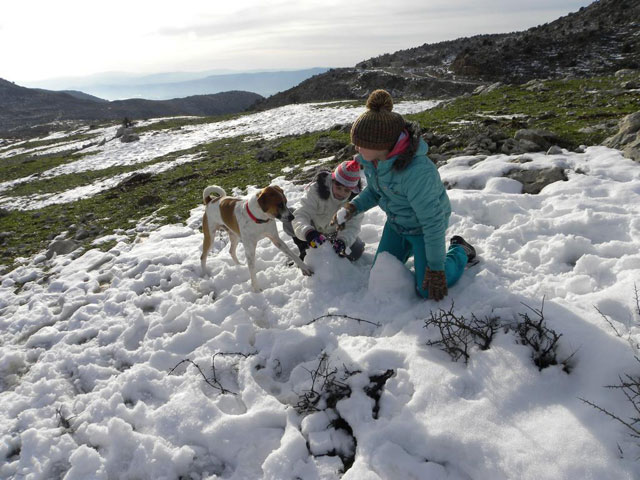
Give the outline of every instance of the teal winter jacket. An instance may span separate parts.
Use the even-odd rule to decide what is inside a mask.
[[[398,160],[399,154],[379,163],[376,168],[373,163],[365,160],[360,154],[355,158],[363,167],[368,186],[351,202],[356,206],[358,213],[364,212],[378,204],[387,215],[387,221],[395,231],[403,235],[423,235],[428,267],[432,270],[444,271],[446,251],[445,234],[451,212],[450,201],[435,165],[427,156],[428,146],[420,137],[415,153],[406,167],[400,170],[393,169],[394,163]]]

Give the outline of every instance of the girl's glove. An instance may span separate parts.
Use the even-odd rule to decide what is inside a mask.
[[[310,230],[305,236],[308,243],[311,248],[316,248],[321,245],[326,241],[326,237],[316,230]]]
[[[344,241],[340,239],[336,239],[332,242],[333,244],[333,248],[336,254],[342,257],[346,256],[345,250],[346,248]]]
[[[342,230],[344,227],[346,222],[355,216],[357,212],[356,206],[352,202],[347,202],[343,207],[336,212],[333,217],[330,224],[333,225],[337,225],[337,230]],[[338,214],[342,214],[340,216],[340,219]]]
[[[422,289],[428,291],[428,298],[438,301],[443,299],[448,293],[445,271],[433,271],[427,268],[425,272],[425,276],[422,285]]]

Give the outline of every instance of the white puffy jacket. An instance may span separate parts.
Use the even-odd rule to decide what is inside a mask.
[[[301,199],[301,206],[295,209],[295,217],[292,224],[295,233],[298,238],[306,241],[306,235],[310,230],[314,229],[325,235],[334,234],[337,229],[335,225],[330,225],[331,220],[340,207],[347,203],[350,199],[339,200],[334,197],[331,184],[332,180],[330,172],[320,172],[316,177],[315,181],[307,187],[305,196]],[[359,234],[363,215],[358,215],[347,222],[344,229],[338,233],[336,238],[343,240],[347,247],[351,246]]]

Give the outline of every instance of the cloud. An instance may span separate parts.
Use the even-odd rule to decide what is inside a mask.
[[[142,73],[183,69],[204,70],[215,68],[249,69],[258,68],[303,68],[313,66],[349,66],[373,56],[430,43],[483,33],[498,33],[525,29],[554,19],[588,4],[588,0],[444,0],[431,0],[427,2],[375,0],[304,0],[235,0],[215,3],[208,0],[191,0],[184,5],[167,0],[113,0],[102,7],[98,13],[79,0],[67,0],[61,4],[44,0],[39,2],[8,2],[8,8],[3,5],[0,44],[14,46],[5,52],[0,67],[0,77],[37,79],[56,76],[86,74],[110,70],[131,70]],[[31,15],[33,8],[37,8],[38,16]]]

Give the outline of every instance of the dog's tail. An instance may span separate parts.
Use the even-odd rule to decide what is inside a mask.
[[[222,187],[217,186],[213,185],[215,186],[209,186],[204,189],[203,194],[203,202],[206,206],[211,200],[211,194],[215,193],[216,194],[221,197],[222,196],[226,196],[226,192],[225,191]]]

